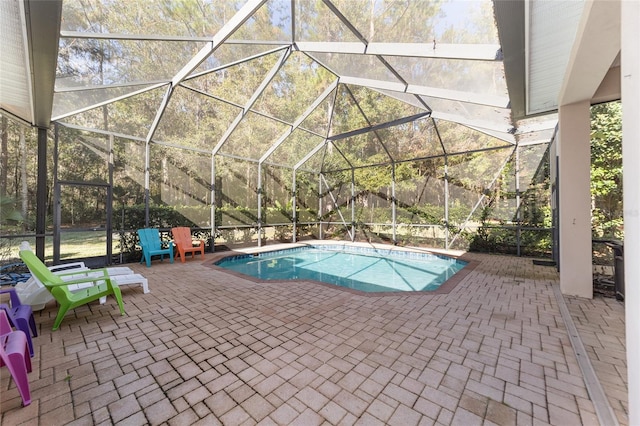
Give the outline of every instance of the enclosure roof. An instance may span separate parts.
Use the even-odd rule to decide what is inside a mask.
[[[293,130],[306,127],[302,122],[342,90],[355,99],[357,87],[403,103],[399,112],[372,124],[356,99],[355,105],[363,117],[363,124],[347,133],[316,132],[318,136],[329,140],[400,125],[408,119],[428,118],[456,123],[510,144],[548,142],[556,122],[555,115],[527,119],[530,113],[552,113],[559,88],[550,88],[539,106],[523,107],[524,67],[510,67],[515,76],[505,76],[504,64],[521,63],[521,52],[503,49],[505,35],[520,41],[539,39],[548,27],[533,28],[524,36],[512,24],[521,22],[524,16],[523,2],[496,1],[495,19],[510,31],[501,31],[502,46],[494,20],[493,2],[487,1],[457,1],[443,2],[419,0],[399,4],[383,2],[330,0],[249,0],[245,2],[194,0],[190,2],[75,0],[60,1],[17,0],[1,2],[2,60],[0,109],[35,126],[47,127],[49,119],[85,127],[79,116],[97,108],[138,98],[155,108],[140,134],[111,125],[111,129],[149,141],[162,141],[163,117],[185,90],[238,112],[236,119],[225,123],[227,131],[207,146],[215,153],[221,149],[242,121],[272,119]],[[315,98],[307,100],[308,110],[285,116],[259,106],[265,96],[286,97],[281,91],[294,68],[296,72],[322,69]],[[251,88],[245,87],[243,94],[211,90],[224,76],[233,75],[243,87],[246,69],[260,62],[266,71]],[[575,35],[569,30],[557,40],[564,50]],[[548,73],[560,76],[562,64],[556,64]],[[542,80],[546,74],[544,68],[538,71]],[[543,7],[550,2],[533,2]]]

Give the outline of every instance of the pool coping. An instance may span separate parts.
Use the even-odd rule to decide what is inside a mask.
[[[418,296],[448,294],[478,266],[481,262],[465,258],[465,253],[455,254],[442,250],[413,247],[402,247],[380,244],[356,243],[326,240],[319,241],[306,241],[302,243],[290,243],[240,249],[214,253],[203,265],[212,269],[258,284],[293,284],[301,282],[307,282],[358,295],[370,297],[399,296]],[[440,256],[445,256],[466,262],[465,266],[435,290],[371,292],[367,292],[320,281],[307,279],[301,280],[264,280],[217,266],[216,263],[228,257],[267,252],[317,245],[343,245],[349,247],[370,247],[378,249],[390,249],[401,251],[418,252]]]

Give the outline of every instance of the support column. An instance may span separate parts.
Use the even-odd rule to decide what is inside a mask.
[[[262,190],[263,192],[262,183],[262,164],[258,162],[258,171],[257,194],[257,225],[258,247],[262,246],[262,202]]]
[[[108,159],[108,178],[107,197],[106,220],[106,230],[107,228],[106,237],[106,260],[105,265],[111,265],[113,261],[113,225],[112,221],[113,211],[113,186],[114,180],[113,176],[114,172],[114,136],[111,132],[108,137],[108,146],[109,150]]]
[[[449,249],[449,234],[450,230],[449,223],[449,199],[448,176],[448,157],[445,153],[444,159],[445,163],[444,164],[444,215],[445,227],[444,231],[445,237],[445,249]]]
[[[559,140],[558,145],[559,167],[559,228],[560,250],[559,256],[560,278],[560,287],[562,294],[589,298],[593,298],[592,247],[590,201],[590,101],[583,101],[559,107]]]
[[[355,169],[351,168],[351,200],[350,198],[351,205],[351,241],[354,242],[355,240],[356,231],[355,212]]]
[[[47,128],[38,128],[38,168],[36,194],[36,256],[44,261],[45,257],[46,227],[47,203]]]
[[[522,222],[520,190],[520,159],[519,152],[520,148],[516,146],[514,155],[515,159],[515,179],[516,201],[516,233],[517,255],[519,258],[521,255],[521,232]]]
[[[150,212],[149,214],[150,207],[150,143],[146,141],[145,148],[145,154],[144,177],[144,189],[145,211],[145,227],[149,227],[150,221]]]
[[[53,186],[54,190],[53,199],[53,210],[52,214],[53,220],[53,264],[56,265],[60,263],[60,257],[61,235],[60,231],[61,225],[61,200],[60,187],[58,181],[59,159],[59,125],[54,122],[54,140],[52,172],[53,176]]]
[[[297,210],[297,188],[296,173],[296,169],[293,169],[292,182],[292,229],[293,227],[292,236],[292,242],[295,243],[297,242],[297,223],[298,219]]]
[[[323,230],[322,218],[323,212],[322,207],[323,209],[322,196],[322,174],[318,174],[318,218],[319,230],[318,235],[319,233],[319,239],[322,240],[324,239]]]
[[[625,236],[624,241],[625,273],[625,313],[629,411],[628,424],[633,425],[640,424],[640,365],[640,316],[637,311],[640,305],[640,266],[639,258],[640,254],[640,193],[637,186],[640,181],[640,123],[640,56],[637,46],[637,41],[640,37],[638,22],[640,22],[640,3],[633,1],[623,1],[621,5],[621,41],[622,49],[621,62],[623,118],[623,191]]]
[[[215,246],[216,230],[218,225],[216,222],[216,186],[215,184],[216,180],[216,176],[215,155],[211,153],[211,172],[210,195],[211,204],[210,213],[211,235],[210,248],[211,252],[215,252]]]
[[[398,244],[397,235],[397,210],[396,187],[396,164],[394,161],[392,164],[392,234],[393,244],[396,245]]]

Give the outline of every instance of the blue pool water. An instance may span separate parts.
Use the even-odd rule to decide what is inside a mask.
[[[217,266],[264,280],[313,280],[367,292],[412,291],[433,291],[465,266],[467,262],[448,257],[425,253],[405,252],[386,249],[362,248],[323,245],[303,247],[256,254],[232,256],[216,262]]]

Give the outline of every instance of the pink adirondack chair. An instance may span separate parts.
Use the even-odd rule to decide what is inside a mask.
[[[37,329],[31,307],[28,305],[22,303],[15,289],[13,288],[6,289],[0,289],[0,294],[8,293],[10,296],[10,305],[0,303],[0,310],[4,310],[7,314],[10,325],[24,332],[26,336],[30,354],[33,358],[34,352],[33,345],[30,332],[35,338],[37,335]]]
[[[17,387],[23,402],[23,406],[28,406],[31,402],[31,397],[28,379],[28,373],[32,371],[31,361],[26,336],[24,332],[20,330],[12,330],[5,311],[0,309],[0,366],[6,365]]]

